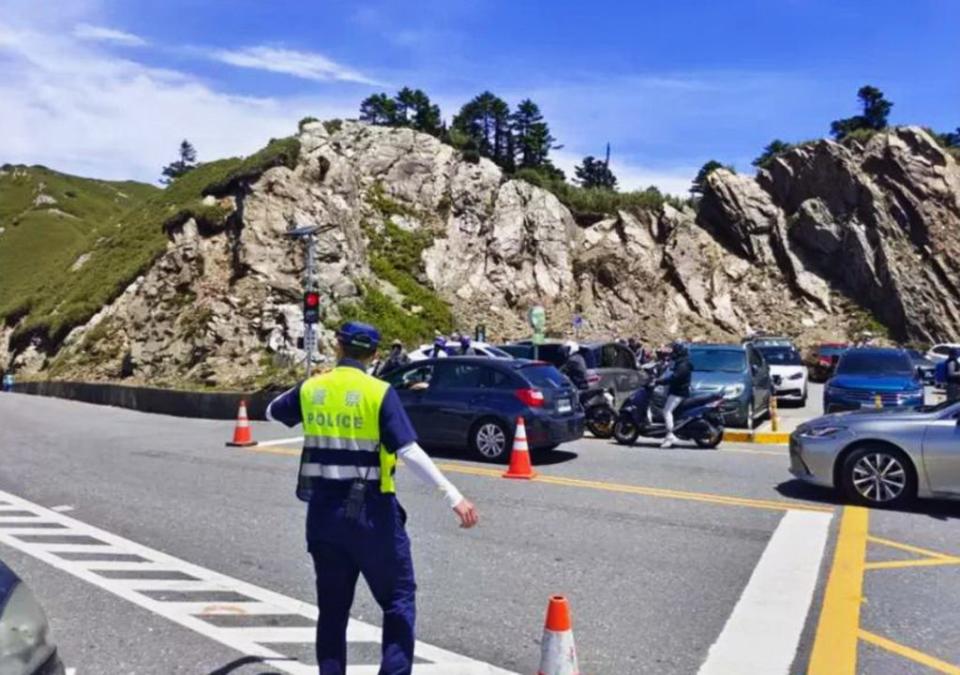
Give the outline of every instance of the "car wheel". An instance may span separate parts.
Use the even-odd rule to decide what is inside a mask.
[[[495,419],[489,418],[477,423],[471,433],[470,439],[473,452],[482,460],[493,462],[504,461],[508,456],[511,449],[512,435],[503,423]]]
[[[902,505],[915,498],[917,487],[917,479],[912,465],[906,455],[897,449],[881,445],[869,445],[854,450],[844,461],[841,479],[841,486],[844,493],[851,501],[871,506],[886,506],[893,507]]]

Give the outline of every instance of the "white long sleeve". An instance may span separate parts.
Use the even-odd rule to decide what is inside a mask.
[[[398,455],[417,477],[421,482],[438,489],[442,492],[450,507],[453,508],[463,500],[461,493],[456,488],[441,472],[422,448],[415,442],[405,446],[398,451]]]

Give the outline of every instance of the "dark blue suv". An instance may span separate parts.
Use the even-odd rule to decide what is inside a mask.
[[[583,436],[585,415],[579,403],[577,392],[568,380],[554,366],[540,362],[470,357],[451,357],[419,361],[392,372],[384,378],[396,389],[423,446],[447,449],[469,449],[484,461],[506,461],[511,450],[517,416],[524,417],[528,442],[531,449],[552,449],[562,443],[578,439]]]
[[[845,351],[840,358],[834,376],[826,383],[824,391],[824,411],[828,413],[877,407],[878,396],[882,407],[909,407],[923,405],[924,399],[923,384],[907,353],[902,349],[882,348],[856,348]]]

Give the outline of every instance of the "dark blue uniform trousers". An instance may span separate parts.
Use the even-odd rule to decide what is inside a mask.
[[[364,512],[358,523],[345,519],[345,493],[340,490],[322,490],[315,494],[308,507],[307,526],[308,549],[314,561],[319,612],[316,649],[320,675],[344,675],[346,671],[346,631],[358,576],[362,573],[383,613],[381,675],[408,675],[412,671],[415,636],[415,580],[409,539],[405,530],[406,515],[395,496],[379,493],[379,486],[367,489]]]

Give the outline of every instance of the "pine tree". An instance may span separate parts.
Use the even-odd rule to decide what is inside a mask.
[[[767,168],[776,156],[792,148],[792,145],[776,138],[766,146],[760,156],[753,160],[752,165],[761,168]]]
[[[696,195],[702,195],[707,177],[717,169],[726,168],[732,171],[732,167],[727,167],[715,160],[709,160],[703,165],[693,181],[690,190],[691,194]]]
[[[607,162],[602,160],[596,159],[592,156],[588,156],[583,159],[582,163],[574,168],[576,180],[582,188],[595,188],[609,190],[616,190],[617,180],[609,167]]]
[[[865,85],[859,89],[857,95],[862,107],[862,114],[847,118],[842,118],[831,123],[831,133],[837,140],[841,140],[850,133],[863,129],[868,129],[876,131],[881,130],[887,127],[889,114],[894,104],[885,99],[883,92],[877,88],[870,85]]]
[[[510,127],[509,122],[510,114],[508,104],[487,90],[465,104],[454,118],[452,126],[457,133],[470,140],[480,155],[492,159],[502,166],[509,164],[506,157],[509,144]]]
[[[178,159],[165,166],[162,170],[162,177],[161,182],[165,184],[169,184],[179,177],[187,173],[196,167],[196,150],[185,138],[181,143],[178,150]]]
[[[370,95],[361,103],[359,119],[364,122],[376,125],[392,126],[396,124],[398,118],[396,102],[385,93]]]
[[[550,150],[555,148],[556,139],[550,135],[549,128],[544,121],[538,106],[531,99],[525,99],[517,107],[510,119],[512,133],[515,139],[516,152],[519,156],[518,167],[523,168],[539,168],[546,162]]]

